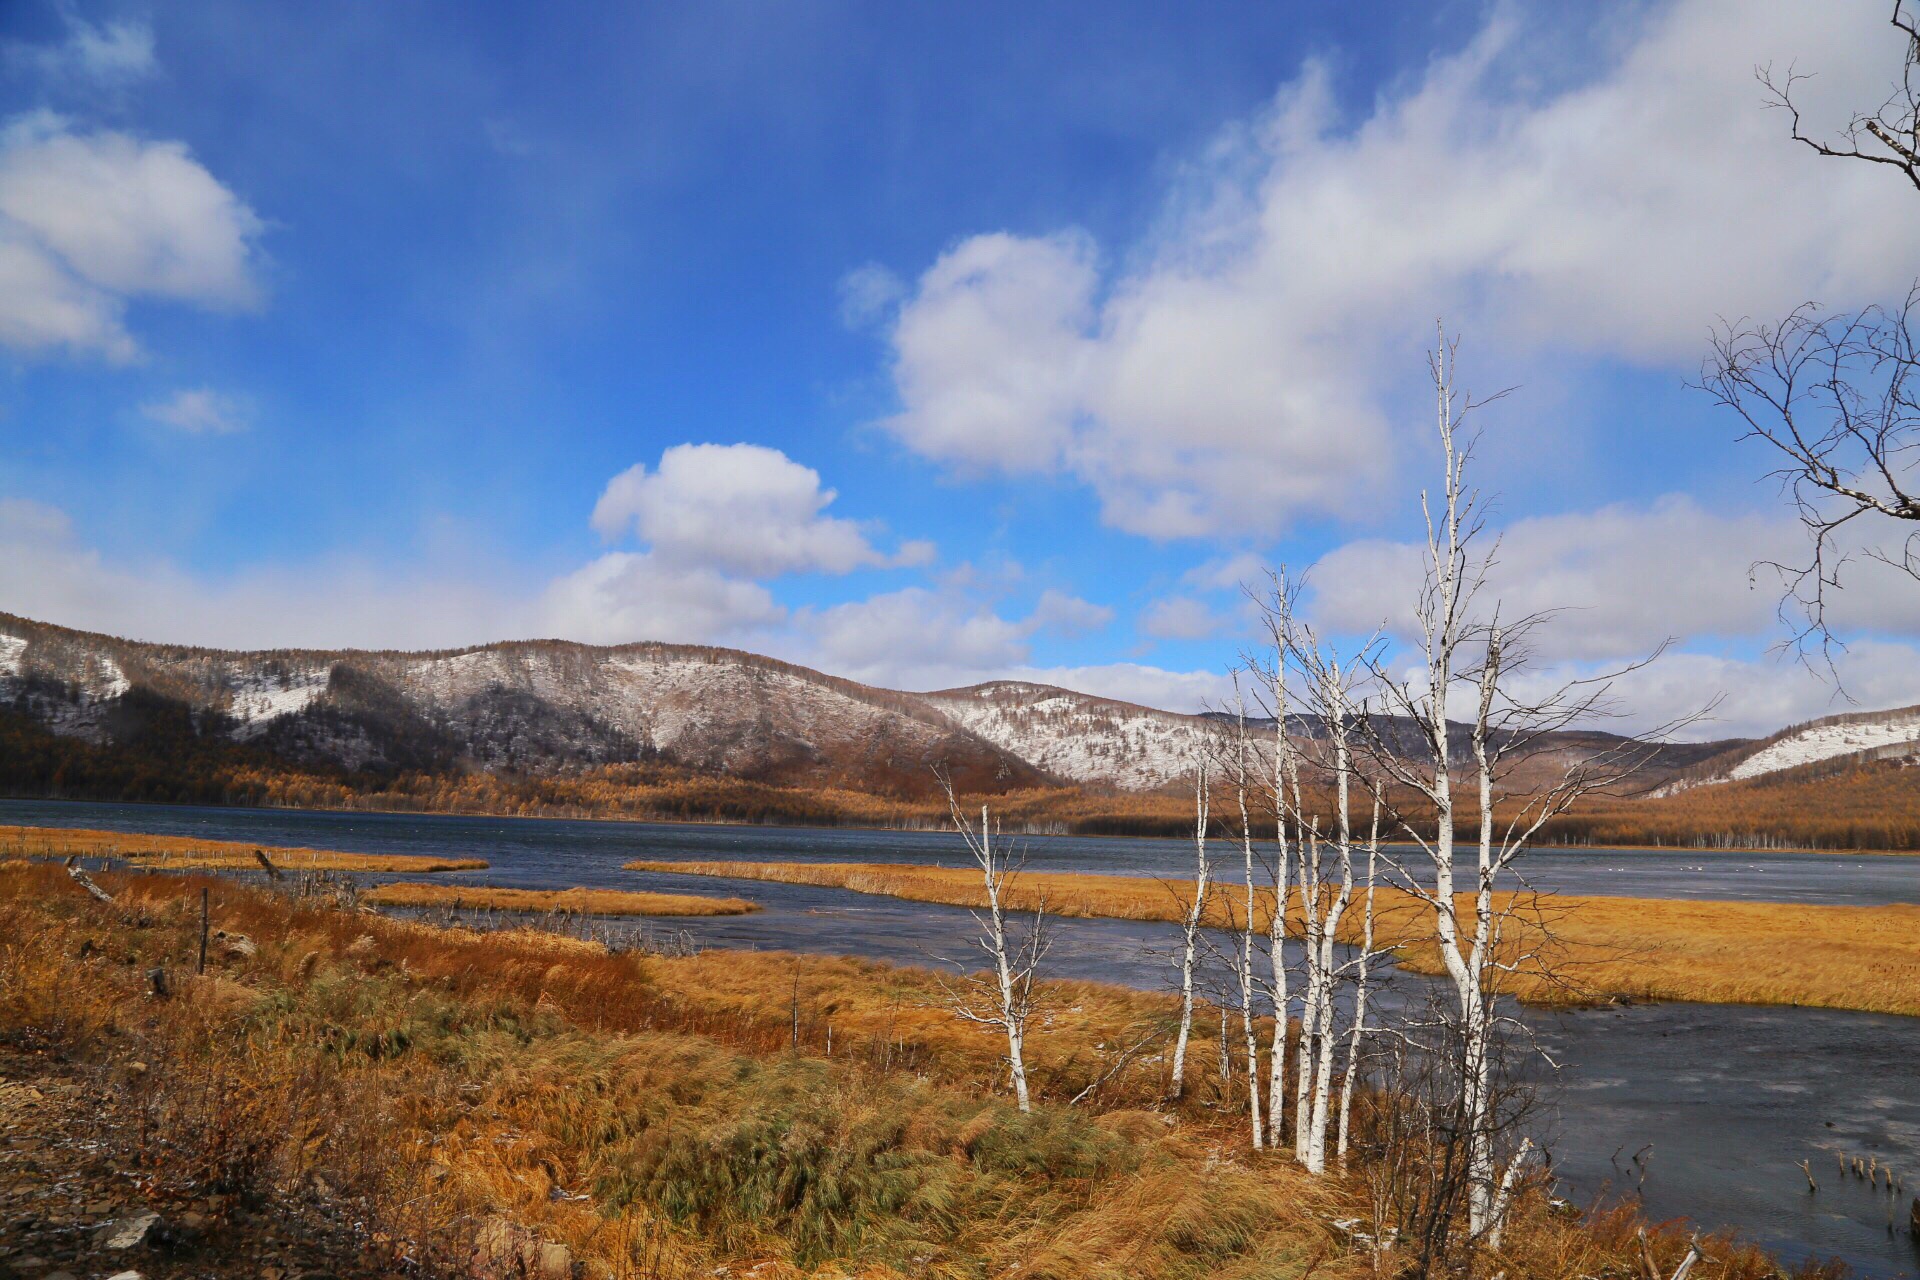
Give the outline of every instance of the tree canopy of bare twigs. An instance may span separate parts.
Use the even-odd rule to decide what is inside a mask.
[[[1791,564],[1765,560],[1754,568],[1778,574],[1782,582],[1781,616],[1793,631],[1788,644],[1804,658],[1819,657],[1830,669],[1836,640],[1829,624],[1829,606],[1852,556],[1866,556],[1920,579],[1920,362],[1915,332],[1920,284],[1897,306],[1828,315],[1807,303],[1775,326],[1747,322],[1722,328],[1702,372],[1702,386],[1744,423],[1743,437],[1762,441],[1774,451],[1778,464],[1774,472],[1808,538],[1807,556]]]
[[[1902,77],[1876,109],[1856,111],[1837,137],[1819,138],[1806,132],[1801,110],[1794,96],[1796,87],[1811,77],[1790,67],[1784,76],[1765,66],[1755,72],[1765,90],[1768,104],[1789,115],[1791,137],[1823,156],[1854,160],[1898,169],[1920,191],[1920,29],[1906,0],[1894,0],[1889,21],[1896,39],[1902,43],[1904,54]]]
[[[1787,645],[1803,659],[1818,658],[1837,679],[1833,658],[1837,642],[1827,616],[1831,596],[1839,590],[1850,547],[1920,578],[1914,531],[1897,536],[1897,549],[1877,548],[1873,534],[1857,526],[1887,519],[1920,523],[1920,480],[1914,476],[1915,406],[1912,384],[1916,353],[1912,324],[1920,283],[1900,305],[1823,316],[1810,302],[1774,326],[1743,322],[1718,332],[1703,378],[1704,387],[1744,419],[1748,436],[1771,444],[1782,460],[1775,471],[1809,537],[1810,553],[1796,565],[1762,562],[1753,567],[1777,572],[1783,580],[1781,615],[1793,631]],[[1876,108],[1856,110],[1839,134],[1822,139],[1807,132],[1796,90],[1811,77],[1791,67],[1782,75],[1769,66],[1756,69],[1769,106],[1787,113],[1792,138],[1823,156],[1891,167],[1920,191],[1920,24],[1910,0],[1893,0],[1888,24],[1903,53],[1901,77]]]

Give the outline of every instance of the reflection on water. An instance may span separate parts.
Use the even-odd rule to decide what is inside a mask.
[[[1908,1196],[1920,1189],[1920,1019],[1796,1009],[1758,1009],[1674,1004],[1534,1016],[1539,1038],[1566,1067],[1552,1083],[1546,1137],[1565,1192],[1580,1201],[1603,1195],[1640,1198],[1654,1219],[1688,1216],[1705,1225],[1734,1229],[1793,1260],[1840,1256],[1868,1277],[1920,1276],[1920,1254],[1902,1230],[1886,1230],[1890,1212],[1904,1225],[1904,1211],[1886,1191],[1837,1174],[1836,1154],[1872,1156],[1904,1173]],[[673,920],[702,945],[854,954],[914,965],[969,955],[976,928],[968,912],[823,888],[625,873],[620,863],[639,858],[960,862],[965,855],[955,838],[936,834],[349,814],[0,801],[0,823],[81,826],[378,852],[478,854],[494,863],[488,871],[434,877],[526,887],[644,887],[696,893],[739,892],[766,908],[754,915]],[[1530,863],[1536,886],[1565,892],[1865,903],[1920,900],[1920,859],[1606,851],[1542,853]],[[1107,920],[1061,920],[1047,972],[1158,990],[1171,985],[1170,926]],[[1175,842],[1052,837],[1031,842],[1034,865],[1051,869],[1181,875],[1187,850]],[[1396,974],[1382,1001],[1418,998],[1419,979]],[[1820,1188],[1810,1194],[1797,1162],[1806,1159]]]

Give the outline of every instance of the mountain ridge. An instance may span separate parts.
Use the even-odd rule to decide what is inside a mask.
[[[885,689],[743,649],[644,641],[605,646],[558,639],[524,639],[428,650],[324,648],[221,649],[102,635],[0,612],[0,707],[52,733],[100,744],[122,741],[159,717],[174,716],[188,733],[296,764],[370,773],[479,771],[530,774],[645,762],[667,763],[692,772],[788,786],[841,788],[883,795],[926,796],[944,769],[962,790],[990,793],[1054,785],[1140,793],[1168,789],[1190,771],[1194,752],[1222,714],[1178,712],[1013,678],[924,692]],[[1647,788],[1664,791],[1764,773],[1768,748],[1822,720],[1758,740],[1648,745]],[[1556,736],[1544,761],[1554,767],[1634,741],[1605,731],[1579,728]],[[1910,714],[1920,740],[1920,707],[1842,717],[1855,726]],[[1785,752],[1778,768],[1803,765],[1802,753]]]

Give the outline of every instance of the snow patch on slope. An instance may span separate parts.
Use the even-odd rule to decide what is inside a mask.
[[[991,684],[928,696],[926,700],[974,734],[1048,772],[1075,782],[1108,784],[1124,790],[1152,790],[1191,773],[1205,724],[1196,718],[1104,701],[1064,690],[1012,684]]]
[[[258,736],[275,720],[301,712],[325,695],[330,683],[330,667],[306,668],[282,674],[238,667],[231,672],[230,713],[240,723],[231,736],[242,741]]]
[[[1811,725],[1764,747],[1734,766],[1726,776],[1731,780],[1742,780],[1854,753],[1920,740],[1920,711],[1909,710],[1872,722]]]
[[[22,658],[27,646],[27,640],[16,636],[0,634],[0,676],[9,677],[17,677],[21,674],[23,663]]]

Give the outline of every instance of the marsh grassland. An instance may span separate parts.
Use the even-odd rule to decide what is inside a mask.
[[[1285,1156],[1246,1151],[1231,1083],[1208,1067],[1210,1035],[1195,1036],[1194,1085],[1179,1103],[1166,1102],[1165,1062],[1144,1054],[1115,1071],[1115,1048],[1173,1019],[1170,998],[1086,983],[1048,983],[1032,1039],[1036,1110],[1014,1111],[994,1036],[956,1020],[943,1005],[941,975],[858,960],[724,951],[671,959],[527,931],[484,934],[424,925],[263,887],[190,875],[98,874],[113,903],[97,903],[54,865],[13,860],[0,876],[0,1035],[17,1048],[80,1060],[138,1110],[148,1185],[195,1188],[218,1204],[272,1201],[278,1212],[323,1211],[358,1224],[376,1255],[427,1274],[512,1275],[525,1248],[549,1245],[591,1277],[801,1276],[1080,1277],[1355,1277],[1393,1274],[1399,1263],[1352,1234],[1369,1213],[1370,1134],[1389,1104],[1365,1098],[1362,1137],[1349,1170],[1313,1179]],[[1493,1267],[1512,1277],[1637,1276],[1645,1263],[1630,1213],[1566,1216],[1529,1185]],[[1695,1277],[1753,1280],[1776,1273],[1770,1259],[1715,1240]],[[217,947],[206,974],[194,973],[202,888],[218,935],[251,943]],[[1668,1272],[1687,1249],[1678,1228],[1650,1227],[1645,1249]]]

